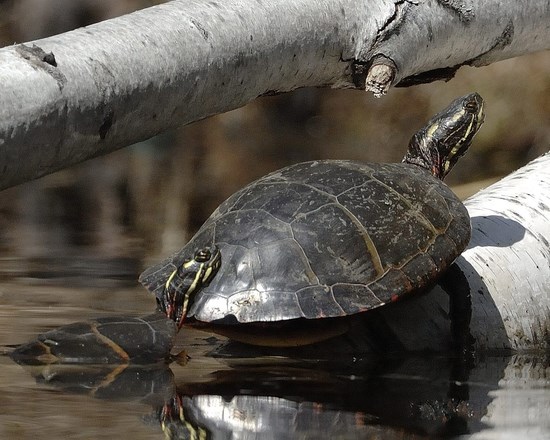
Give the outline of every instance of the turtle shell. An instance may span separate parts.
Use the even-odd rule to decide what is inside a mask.
[[[157,296],[161,295],[167,278],[183,261],[192,258],[197,249],[216,244],[221,252],[221,267],[211,283],[197,292],[186,315],[200,321],[222,323],[270,322],[302,318],[340,317],[360,313],[396,300],[409,293],[427,287],[449,266],[468,244],[471,230],[468,212],[462,203],[444,183],[420,167],[404,163],[370,164],[347,161],[315,161],[293,165],[265,176],[243,188],[221,204],[183,249],[161,263],[146,270],[140,277],[141,282]]]
[[[173,321],[167,319],[164,314],[157,312],[143,317],[122,316],[118,317],[104,317],[82,322],[77,322],[54,329],[40,335],[35,340],[17,347],[11,354],[12,359],[21,364],[47,364],[58,363],[103,364],[123,364],[127,363],[148,364],[168,360],[176,332],[176,327]]]

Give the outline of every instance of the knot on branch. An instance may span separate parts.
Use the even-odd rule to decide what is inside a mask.
[[[378,55],[373,58],[365,79],[365,90],[371,92],[378,98],[386,94],[394,81],[397,73],[397,67],[393,60],[383,55]]]

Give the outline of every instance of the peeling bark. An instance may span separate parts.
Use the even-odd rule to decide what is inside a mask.
[[[391,85],[406,85],[451,78],[461,65],[479,66],[550,47],[550,4],[545,0],[533,0],[529,2],[429,0],[376,0],[262,1],[242,0],[212,1],[187,0],[171,2],[64,34],[25,44],[0,49],[0,189],[39,177],[81,161],[148,138],[165,130],[241,106],[262,95],[286,92],[306,86],[370,89],[377,95],[385,94]]]

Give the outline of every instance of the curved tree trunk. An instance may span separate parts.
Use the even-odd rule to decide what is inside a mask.
[[[460,270],[446,284],[452,298],[439,286],[422,296],[374,311],[376,317],[368,327],[368,340],[381,341],[390,347],[409,350],[446,350],[457,344],[472,344],[471,348],[480,351],[499,351],[550,350],[550,153],[547,153],[519,170],[465,201],[472,220],[472,237],[468,248],[458,259],[456,263]],[[462,287],[466,287],[465,301],[455,298],[463,293]]]
[[[461,65],[481,65],[550,47],[550,7],[547,0],[524,2],[456,0],[291,0],[256,1],[248,0],[205,1],[186,0],[171,2],[61,35],[0,49],[0,189],[41,176],[86,159],[147,138],[167,129],[241,106],[261,95],[284,92],[307,86],[368,89],[380,96],[393,84],[407,85],[450,78]]]

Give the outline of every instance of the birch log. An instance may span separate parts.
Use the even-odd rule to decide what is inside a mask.
[[[174,1],[54,37],[0,49],[0,189],[44,175],[78,162],[148,138],[167,129],[241,106],[261,95],[285,92],[307,86],[368,89],[382,95],[393,84],[407,85],[450,78],[461,65],[481,65],[550,47],[550,6],[547,0],[532,0],[528,2],[453,0],[274,0],[270,1],[232,0],[216,1],[183,0]]]
[[[382,307],[368,326],[368,340],[382,341],[389,347],[411,350],[441,351],[453,347],[452,325],[455,318],[470,325],[462,331],[469,332],[473,339],[473,349],[484,352],[501,351],[550,350],[550,153],[547,153],[519,170],[465,201],[472,220],[472,236],[468,249],[457,259],[457,265],[465,276],[471,299],[471,307],[461,311],[465,316],[458,316],[452,313],[448,294],[438,286],[423,296],[398,303],[393,307]]]

